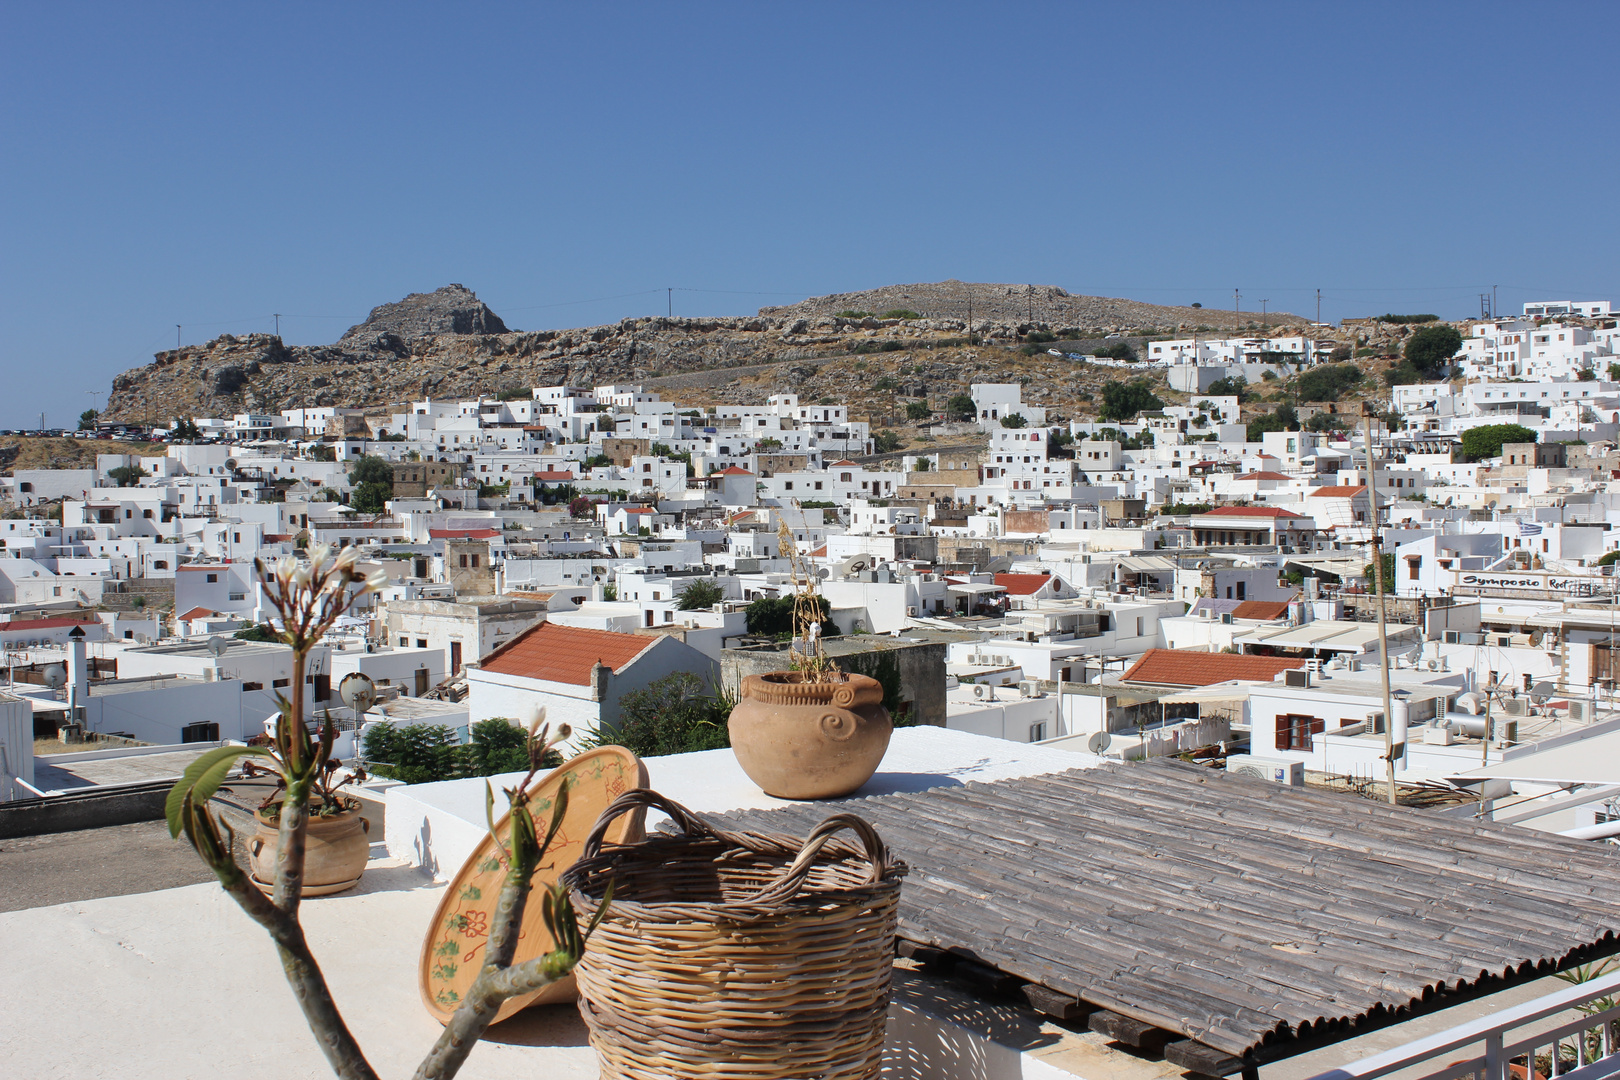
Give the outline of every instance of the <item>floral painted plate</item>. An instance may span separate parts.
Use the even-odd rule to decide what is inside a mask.
[[[580,847],[604,809],[626,790],[647,786],[647,770],[630,750],[608,745],[581,754],[530,786],[530,796],[537,828],[543,837],[557,793],[566,783],[570,797],[562,825],[532,879],[535,890],[526,904],[514,962],[521,962],[552,951],[557,945],[545,927],[538,891],[552,885],[579,856]],[[451,882],[437,908],[422,949],[420,964],[420,987],[426,1008],[442,1023],[447,1023],[484,964],[489,925],[505,875],[491,837],[486,836]],[[575,979],[570,976],[534,993],[506,1000],[494,1019],[497,1023],[532,1005],[575,1000]],[[619,818],[606,837],[610,843],[634,842],[642,838],[644,817],[640,813]],[[496,822],[496,832],[504,842],[508,836],[508,816]]]

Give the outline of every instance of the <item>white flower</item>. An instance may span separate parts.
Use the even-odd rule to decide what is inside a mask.
[[[284,582],[288,581],[296,570],[299,564],[297,559],[290,555],[283,555],[274,565],[274,575],[279,581]]]
[[[323,568],[331,553],[331,549],[329,545],[322,543],[312,548],[309,554],[311,566],[317,570]]]
[[[543,706],[530,706],[528,712],[529,721],[526,726],[529,737],[534,738],[544,722],[548,710]]]
[[[307,587],[312,579],[312,569],[310,565],[300,563],[289,577],[290,589],[297,590]]]
[[[335,558],[333,570],[346,574],[353,569],[358,558],[358,547],[352,545],[342,549]]]
[[[365,592],[379,592],[389,584],[389,580],[386,571],[380,567],[369,574],[365,580]]]

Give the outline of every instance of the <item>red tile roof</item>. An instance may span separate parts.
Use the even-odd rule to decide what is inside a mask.
[[[1279,518],[1298,518],[1303,516],[1288,510],[1276,507],[1244,506],[1220,506],[1203,513],[1198,517],[1256,517]]]
[[[1032,595],[1053,580],[1050,574],[1027,574],[999,573],[994,575],[994,584],[1002,587],[1011,595]]]
[[[661,638],[566,626],[544,621],[524,632],[491,654],[480,666],[481,670],[545,681],[589,686],[591,671],[598,660],[617,673]]]
[[[212,610],[202,606],[198,606],[176,617],[178,620],[187,621],[198,618],[210,617],[216,613]]]
[[[22,633],[38,629],[52,629],[72,626],[92,624],[100,621],[93,615],[85,615],[29,620],[11,620],[0,624],[0,632],[15,633]]]
[[[1270,480],[1282,480],[1286,481],[1290,478],[1285,474],[1273,471],[1256,471],[1235,477],[1238,480],[1255,480],[1259,479]]]
[[[1174,687],[1199,687],[1232,680],[1272,681],[1281,672],[1305,667],[1306,661],[1300,658],[1261,657],[1220,653],[1202,653],[1183,650],[1150,649],[1122,677],[1122,681]]]
[[[1329,486],[1311,490],[1310,495],[1314,497],[1350,498],[1367,490],[1365,485],[1356,485],[1352,486]]]
[[[1251,600],[1239,603],[1232,612],[1233,618],[1270,621],[1285,616],[1288,610],[1288,601],[1267,602]]]
[[[756,475],[748,470],[736,466],[732,466],[712,475],[747,476]]]
[[[497,537],[501,535],[501,531],[497,529],[483,529],[470,528],[466,529],[429,529],[430,539],[488,539]]]
[[[574,474],[570,471],[542,470],[544,471],[538,471],[533,474],[535,480],[544,481],[564,481],[574,479]]]
[[[807,553],[809,557],[827,557],[827,544],[823,544]]]

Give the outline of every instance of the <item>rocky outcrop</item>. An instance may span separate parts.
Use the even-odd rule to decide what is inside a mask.
[[[503,321],[462,284],[450,284],[431,293],[414,293],[397,302],[381,305],[373,309],[365,321],[349,329],[338,344],[362,345],[396,337],[405,341],[441,335],[498,335],[510,332]]]

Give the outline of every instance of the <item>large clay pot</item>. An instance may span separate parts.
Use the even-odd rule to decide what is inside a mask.
[[[847,795],[862,786],[875,772],[886,751],[892,731],[891,718],[882,705],[883,689],[877,680],[859,674],[841,673],[830,683],[804,683],[798,672],[786,671],[745,677],[740,687],[740,701],[731,712],[728,725],[734,753],[746,774],[770,796],[792,799],[815,799]]]
[[[355,808],[324,818],[311,814],[308,819],[304,876],[301,895],[307,897],[328,895],[349,889],[359,882],[369,857],[369,825],[356,804]],[[279,824],[260,810],[255,815],[257,831],[248,846],[252,869],[250,879],[262,891],[268,894],[273,890],[276,856],[279,843]]]

